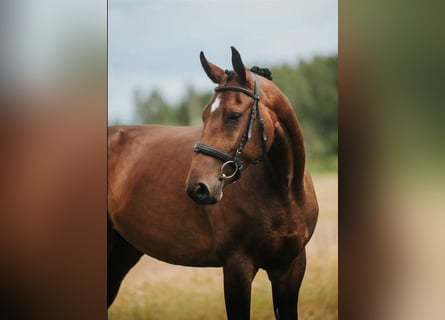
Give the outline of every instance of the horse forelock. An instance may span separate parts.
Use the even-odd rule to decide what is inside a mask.
[[[227,74],[227,79],[225,80],[229,81],[233,79],[235,75],[235,72],[232,70],[225,70],[225,74]]]

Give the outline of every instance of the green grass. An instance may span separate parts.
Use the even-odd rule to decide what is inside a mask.
[[[222,270],[218,268],[189,268],[170,265],[145,256],[130,272],[124,280],[118,296],[108,312],[108,319],[112,320],[183,319],[226,319],[224,304]],[[318,224],[313,237],[307,247],[307,271],[300,291],[299,308],[300,319],[311,320],[319,319],[328,320],[338,318],[337,305],[338,305],[337,226],[337,176],[333,174],[321,174],[313,176],[320,208],[320,214]],[[274,319],[273,313],[270,283],[265,272],[260,270],[252,285],[252,295],[251,318],[256,320],[269,319]]]
[[[337,154],[332,156],[320,158],[308,158],[307,160],[307,164],[311,172],[311,173],[322,174],[328,174],[333,173],[338,171],[338,158]]]

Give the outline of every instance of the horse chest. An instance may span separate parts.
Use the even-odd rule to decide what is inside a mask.
[[[252,216],[245,214],[222,214],[212,220],[216,252],[223,260],[234,252],[241,252],[255,260],[261,265],[266,265],[270,263],[284,263],[294,258],[300,253],[303,248],[306,226],[297,218],[290,218],[289,211],[281,211],[282,214],[278,213],[275,219],[271,219],[269,214],[265,215],[259,214],[256,216]]]
[[[268,245],[267,243],[265,251],[268,259],[276,260],[274,259],[283,260],[291,259],[299,255],[303,249],[305,244],[308,232],[307,226],[302,218],[295,211],[292,216],[287,214],[283,217],[272,220],[271,231]]]

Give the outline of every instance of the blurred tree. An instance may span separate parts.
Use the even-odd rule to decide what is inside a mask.
[[[186,110],[188,119],[187,125],[197,125],[201,124],[201,120],[200,116],[203,106],[201,103],[200,97],[199,95],[192,86],[190,86],[187,91],[186,97],[183,100],[180,106],[180,108],[184,108]]]
[[[139,89],[135,91],[136,114],[138,121],[147,124],[155,124],[170,123],[171,119],[172,113],[169,106],[162,97],[161,93],[157,90],[152,91],[148,98],[144,99]]]
[[[338,118],[337,114],[338,104],[338,89],[337,74],[338,56],[331,57],[315,57],[311,62],[301,61],[296,68],[286,65],[272,68],[272,72],[274,81],[277,85],[290,100],[302,126],[304,131],[306,146],[309,159],[316,161],[336,157],[338,149]]]

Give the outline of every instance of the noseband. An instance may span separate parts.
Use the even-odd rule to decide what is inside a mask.
[[[232,155],[215,147],[199,142],[194,145],[194,152],[208,155],[223,161],[219,174],[220,179],[230,180],[231,184],[235,182],[239,179],[241,172],[246,167],[244,163],[241,159],[242,152],[248,140],[251,138],[253,126],[256,119],[258,117],[261,130],[264,155],[266,152],[266,145],[267,139],[265,131],[264,120],[261,116],[258,105],[260,98],[260,85],[256,75],[252,73],[254,80],[254,93],[244,88],[235,86],[219,86],[215,88],[215,92],[234,91],[242,92],[255,100],[250,113],[249,122],[245,132],[242,137],[234,155]],[[227,175],[224,170],[232,168],[233,172]],[[255,164],[260,161],[256,160],[250,162]]]

